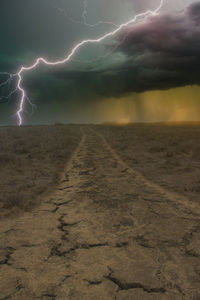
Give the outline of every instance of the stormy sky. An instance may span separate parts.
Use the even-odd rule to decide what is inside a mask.
[[[25,122],[29,124],[63,122],[75,122],[132,121],[200,120],[200,22],[200,1],[184,0],[166,0],[160,14],[128,26],[111,39],[107,39],[100,44],[85,46],[75,55],[70,63],[57,67],[41,66],[31,72],[27,72],[22,80],[30,100],[38,107],[32,116],[31,111],[31,105],[26,105],[24,114]],[[115,28],[113,24],[100,24],[96,26],[90,26],[83,24],[84,0],[16,0],[1,0],[0,7],[0,72],[7,72],[16,73],[22,65],[30,65],[39,56],[54,60],[65,57],[76,43],[84,39],[99,37]],[[84,14],[88,24],[93,24],[103,21],[120,24],[132,18],[136,14],[147,9],[156,9],[160,0],[88,0],[87,9]],[[0,105],[0,124],[12,124],[16,122],[15,112],[19,96],[16,92],[7,102]],[[10,85],[0,89],[0,96],[6,95],[14,85],[14,81]],[[6,79],[6,75],[1,74],[0,83]]]

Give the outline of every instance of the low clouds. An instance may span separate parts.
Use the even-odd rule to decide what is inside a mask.
[[[64,66],[61,70],[57,68],[53,69],[48,68],[47,72],[36,77],[35,80],[25,80],[25,85],[33,99],[36,97],[38,101],[47,102],[72,101],[76,100],[79,103],[87,101],[94,101],[102,97],[118,97],[125,96],[133,92],[141,92],[155,90],[166,90],[171,88],[189,85],[200,85],[200,0],[190,5],[182,12],[175,14],[166,13],[146,19],[146,21],[135,24],[127,28],[116,37],[111,46],[105,46],[114,50],[113,55],[110,59],[111,62],[114,57],[121,57],[124,59],[114,60],[115,64],[104,63],[104,65],[92,64],[87,68],[78,69],[74,70],[68,66]],[[125,40],[123,36],[127,36]]]
[[[200,2],[196,2],[189,6],[183,13],[176,15],[165,14],[148,19],[145,23],[141,23],[135,26],[130,27],[125,30],[129,32],[126,40],[116,49],[126,55],[127,59],[125,63],[117,70],[113,73],[105,72],[102,77],[103,86],[110,86],[107,93],[115,95],[117,93],[121,94],[131,92],[140,92],[157,89],[167,89],[182,86],[196,84],[200,84]],[[118,38],[118,40],[123,39],[124,32]]]
[[[53,75],[58,77],[64,79],[71,84],[72,89],[78,86],[79,92],[84,91],[87,95],[87,91],[92,94],[109,97],[119,97],[134,92],[141,92],[153,90],[164,90],[176,87],[189,85],[200,84],[200,2],[195,2],[184,11],[178,14],[164,14],[152,17],[143,22],[129,27],[116,38],[115,42],[112,46],[114,50],[114,55],[119,53],[123,54],[124,60],[115,66],[109,67],[105,67],[100,70],[92,69],[83,71],[64,71]],[[114,46],[121,41],[121,45],[117,47]],[[123,39],[125,34],[128,34],[126,40]]]

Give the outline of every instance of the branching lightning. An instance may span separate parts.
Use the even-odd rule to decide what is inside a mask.
[[[88,0],[84,0],[83,3],[83,7],[84,7],[82,15],[82,17],[84,21],[84,23],[87,23],[87,12]]]
[[[16,74],[11,74],[7,72],[0,72],[0,76],[6,76],[7,78],[6,80],[0,83],[0,88],[3,88],[4,86],[8,86],[12,83],[13,79],[18,75]],[[1,96],[0,97],[0,103],[8,102],[11,96],[17,92],[18,91],[17,86],[15,89],[11,91],[8,95],[4,96],[5,95]]]
[[[88,10],[88,0],[84,0],[83,3],[83,11],[81,16],[82,20],[78,20],[73,18],[66,10],[60,7],[55,7],[59,12],[63,13],[65,17],[73,23],[84,25],[92,28],[96,27],[100,25],[109,25],[117,28],[120,25],[118,25],[113,22],[107,21],[103,21],[101,20],[97,22],[92,24],[87,21]]]
[[[1,87],[8,84],[12,79],[14,75],[15,76],[16,75],[5,72],[1,72],[0,75],[7,76],[9,77],[4,81],[1,83],[0,82],[0,87]]]
[[[60,60],[54,61],[49,61],[42,57],[37,58],[33,64],[29,66],[22,66],[17,73],[13,75],[7,74],[9,76],[16,76],[17,80],[16,89],[12,92],[18,92],[20,96],[19,101],[19,105],[16,113],[18,121],[18,125],[21,126],[23,123],[23,117],[24,107],[25,103],[28,98],[27,97],[26,92],[22,85],[23,75],[26,71],[30,71],[36,68],[41,63],[48,65],[53,66],[64,64],[71,60],[73,57],[82,46],[89,44],[99,43],[106,39],[115,35],[119,32],[124,28],[134,23],[138,20],[143,19],[149,16],[153,16],[157,15],[160,11],[164,3],[164,0],[160,0],[159,6],[154,10],[148,10],[142,13],[136,15],[131,19],[125,23],[118,26],[113,30],[98,38],[94,39],[89,39],[83,40],[74,46],[70,53],[64,58]],[[87,13],[87,0],[84,0],[84,11],[82,16],[85,22],[86,21]],[[9,77],[5,82],[3,82],[0,86],[6,84],[13,77]]]
[[[83,3],[83,11],[81,15],[82,20],[79,20],[75,19],[63,8],[55,6],[54,8],[55,8],[64,15],[67,19],[73,23],[83,25],[87,27],[94,28],[101,25],[108,25],[116,28],[120,25],[118,25],[113,22],[109,21],[101,20],[97,22],[92,24],[87,21],[88,11],[88,0],[84,0]],[[72,59],[72,60],[77,62],[80,63],[89,64],[100,61],[100,60],[104,59],[112,54],[118,47],[126,38],[128,34],[124,36],[123,40],[118,43],[117,44],[113,49],[104,55],[102,55],[94,59],[86,60],[82,61],[84,60]]]
[[[101,25],[110,25],[116,27],[120,26],[112,22],[108,21],[99,21],[93,24],[88,23],[87,19],[88,11],[88,0],[84,0],[83,3],[83,12],[82,14],[83,24],[90,27],[95,27]],[[81,21],[80,23],[82,23]]]

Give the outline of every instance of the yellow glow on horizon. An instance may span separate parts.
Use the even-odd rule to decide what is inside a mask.
[[[96,109],[97,109],[99,120],[127,124],[130,122],[158,122],[179,121],[177,122],[186,121],[200,121],[200,86],[186,86],[188,87],[176,88],[164,91],[153,91],[137,94],[136,93],[123,98],[108,98],[98,102]]]
[[[128,118],[122,118],[118,120],[120,121],[116,122],[120,125],[128,125],[130,123],[130,119]]]

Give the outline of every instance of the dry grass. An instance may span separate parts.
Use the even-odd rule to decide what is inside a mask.
[[[19,128],[15,127],[0,127],[0,217],[20,210],[28,210],[38,204],[45,193],[50,193],[58,182],[60,177],[59,177],[72,153],[80,141],[81,135],[80,126],[68,125],[70,126],[48,126],[26,127]],[[187,196],[194,201],[199,201],[200,185],[200,125],[184,125],[180,126],[176,125],[171,126],[159,125],[136,125],[125,126],[113,126],[109,125],[99,126],[95,126],[95,130],[99,131],[127,164],[142,173],[149,179],[167,188]]]
[[[18,209],[27,210],[39,203],[40,196],[46,192],[50,192],[57,183],[59,179],[59,175],[63,170],[67,161],[78,144],[81,136],[80,128],[77,126],[38,126],[36,127],[24,127],[20,128],[14,127],[4,127],[0,128],[0,190],[0,203],[1,215],[5,215],[12,210],[17,207]]]
[[[95,129],[102,133],[112,147],[116,150],[123,160],[127,162],[130,166],[139,171],[149,179],[167,188],[182,194],[184,194],[194,201],[199,201],[200,185],[200,124],[192,125],[187,124],[183,125],[173,124],[169,126],[160,124],[145,124],[134,124],[136,125],[122,126],[96,126]]]

